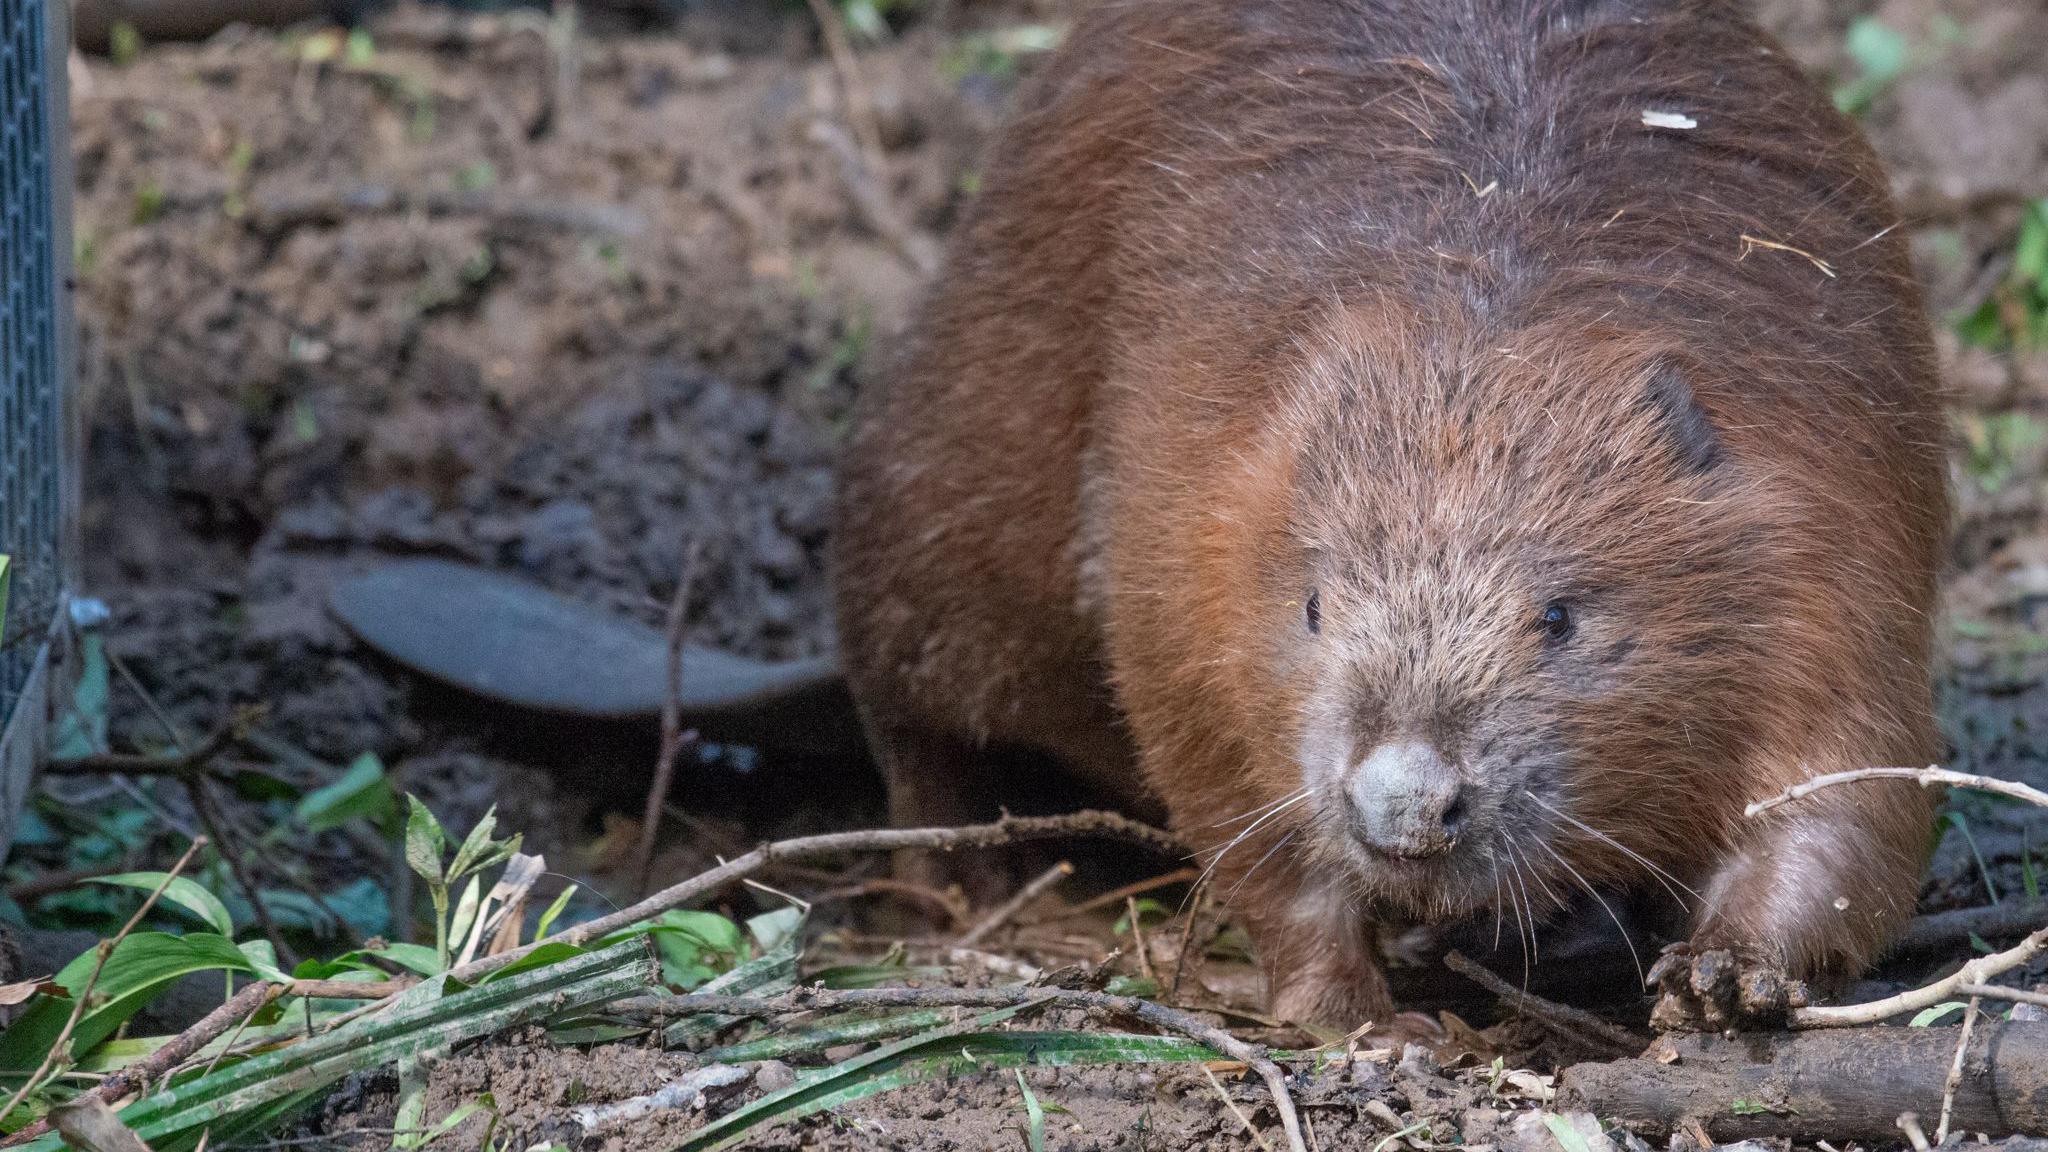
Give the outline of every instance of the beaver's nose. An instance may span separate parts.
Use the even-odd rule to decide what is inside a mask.
[[[1459,773],[1428,743],[1412,739],[1381,743],[1353,768],[1346,788],[1353,810],[1353,832],[1369,847],[1392,856],[1416,859],[1440,854],[1450,849],[1468,815]]]

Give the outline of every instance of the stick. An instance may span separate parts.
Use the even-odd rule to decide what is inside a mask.
[[[1716,1142],[1784,1138],[1803,1143],[1816,1138],[1893,1146],[1901,1140],[1894,1121],[1905,1106],[1927,1109],[1940,1097],[1953,1065],[1957,1029],[1867,1028],[1807,1032],[1749,1033],[1730,1038],[1712,1034],[1662,1037],[1648,1058],[1574,1065],[1559,1075],[1557,1109],[1616,1118],[1640,1133],[1656,1135],[1680,1130],[1697,1121]],[[2001,1021],[1987,1015],[1976,1023],[1953,1100],[1950,1130],[1997,1134],[2048,1131],[2048,1022]],[[1738,1099],[1752,1106],[1736,1111]]]
[[[1589,1035],[1630,1054],[1641,1053],[1651,1046],[1652,1040],[1610,1023],[1582,1010],[1548,1000],[1518,988],[1454,950],[1443,956],[1443,964],[1452,971],[1473,981],[1514,1009],[1527,1015],[1553,1032],[1567,1039],[1581,1039]]]
[[[1015,894],[959,938],[956,944],[961,947],[972,947],[1013,918],[1024,908],[1063,879],[1073,874],[1075,868],[1069,861],[1062,861],[1027,883]]]
[[[1981,984],[1964,984],[1956,988],[1957,993],[1981,998],[2048,1007],[2048,993],[2010,988],[2004,986]]]
[[[1915,781],[1924,787],[1940,785],[1990,792],[2022,800],[2039,806],[2048,807],[2048,794],[2027,785],[1980,775],[1960,773],[1933,766],[1924,768],[1878,767],[1860,769],[1818,776],[1787,789],[1776,796],[1748,804],[1744,814],[1751,818],[1782,805],[1796,801],[1822,789],[1842,784],[1873,779],[1903,779]]]
[[[1149,956],[1149,948],[1142,929],[1140,912],[1135,897],[1126,897],[1127,913],[1134,939],[1134,948],[1142,975],[1157,987],[1158,981]]]
[[[1090,810],[1063,815],[1039,817],[1008,817],[991,823],[949,828],[881,829],[821,834],[764,844],[718,867],[681,882],[614,913],[566,929],[550,939],[577,946],[647,920],[758,871],[772,862],[836,856],[851,852],[885,852],[906,849],[956,850],[998,847],[1020,842],[1071,836],[1123,837],[1169,853],[1181,850],[1171,834],[1115,813]],[[468,982],[524,958],[539,945],[530,944],[498,955],[479,958],[450,971],[451,977]]]
[[[1958,909],[1915,917],[1895,947],[1899,952],[1931,952],[1944,950],[1975,935],[1987,939],[2023,934],[2048,921],[2048,901],[2009,900],[1997,905]]]
[[[1196,923],[1200,916],[1207,891],[1198,885],[1198,890],[1190,894],[1190,905],[1187,910],[1175,957],[1171,983],[1167,990],[1168,997],[1177,998]]]
[[[258,926],[275,951],[280,963],[290,966],[296,963],[295,957],[270,914],[259,889],[243,862],[224,835],[224,824],[209,795],[205,777],[185,777],[184,782],[195,813],[208,834],[218,843],[220,854],[234,880],[250,903]]]
[[[801,988],[770,998],[695,994],[667,997],[643,997],[619,1002],[613,1008],[644,1011],[651,1008],[663,1018],[700,1013],[749,1018],[771,1018],[799,1013],[865,1007],[948,1007],[1003,1008],[1023,1005],[1101,1011],[1126,1016],[1202,1043],[1258,1072],[1269,1088],[1293,1152],[1306,1152],[1298,1116],[1285,1084],[1285,1073],[1269,1058],[1263,1047],[1246,1042],[1184,1011],[1139,998],[1080,990],[1021,986],[995,989],[889,988],[841,990]]]
[[[1833,1028],[1875,1023],[1898,1014],[1917,1011],[1951,998],[1965,985],[1988,985],[1993,977],[2020,967],[2048,948],[2048,927],[2033,933],[2015,947],[2004,952],[1973,958],[1950,976],[1931,984],[1880,1000],[1862,1004],[1830,1007],[1808,1007],[1795,1010],[1791,1023],[1793,1028]]]
[[[681,572],[667,614],[667,688],[661,710],[661,741],[654,774],[644,806],[641,833],[636,850],[636,891],[644,896],[651,881],[651,868],[666,798],[672,785],[676,761],[688,739],[682,727],[680,707],[683,675],[683,652],[687,604],[694,584],[699,553],[699,544],[693,537],[686,546]]]
[[[207,763],[230,743],[235,734],[236,724],[232,721],[218,727],[195,747],[170,755],[152,755],[108,753],[52,760],[44,766],[44,773],[61,776],[116,774],[134,776],[163,776],[188,780],[200,773]]]
[[[183,872],[196,854],[207,842],[204,836],[194,839],[168,872],[112,939],[100,943],[96,949],[96,960],[84,987],[76,994],[71,1012],[58,1036],[37,1068],[0,1109],[0,1119],[7,1117],[38,1084],[68,1047],[74,1030],[86,1011],[99,978],[109,957],[152,909],[173,880]],[[48,1124],[38,1120],[47,1132]]]
[[[1200,1068],[1216,1093],[1231,1113],[1236,1117],[1263,1152],[1271,1152],[1271,1146],[1245,1113],[1231,1097],[1209,1066],[1205,1062]]]
[[[1938,1124],[1934,1144],[1946,1144],[1956,1092],[1963,1075],[1965,1060],[1980,1007],[1980,998],[1973,996],[1965,1006],[1963,1022],[1951,1065],[1944,1083]]]
[[[1178,883],[1197,880],[1201,874],[1200,869],[1186,867],[1120,887],[1072,906],[1047,919],[1064,919],[1123,903],[1126,897],[1141,895]],[[1040,922],[1034,918],[1031,923]]]
[[[856,57],[846,36],[840,14],[828,0],[807,0],[840,81],[848,118],[864,153],[866,164],[871,170],[878,166],[883,155],[883,145],[872,102]]]

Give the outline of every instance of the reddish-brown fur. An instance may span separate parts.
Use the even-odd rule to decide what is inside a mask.
[[[1770,821],[1744,821],[1742,805],[1821,771],[1927,761],[1936,749],[1927,672],[1938,555],[1946,528],[1942,425],[1928,335],[1881,170],[1863,140],[1731,1],[1681,0],[1119,0],[1097,6],[1035,81],[994,157],[900,371],[864,396],[844,478],[837,559],[844,658],[902,822],[964,819],[1002,800],[981,749],[1012,744],[1050,751],[1094,784],[1161,801],[1190,846],[1213,849],[1252,829],[1216,866],[1217,883],[1253,930],[1279,1014],[1347,1025],[1389,1009],[1370,939],[1376,919],[1548,910],[1556,892],[1659,884],[1635,853],[1699,890],[1692,940],[1822,980],[1859,971],[1911,910],[1932,801],[1910,784],[1827,790]],[[1469,821],[1445,855],[1397,859],[1361,846],[1336,782],[1364,752],[1398,737],[1434,748],[1468,791]],[[1568,604],[1571,624],[1548,640],[1538,614]],[[1646,109],[1690,116],[1693,129],[1645,126]]]

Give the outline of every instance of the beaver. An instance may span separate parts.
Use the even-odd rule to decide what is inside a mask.
[[[902,823],[964,821],[1001,802],[1000,749],[1028,746],[1138,806],[1161,805],[1254,940],[1277,1016],[1346,1027],[1391,1011],[1375,926],[1503,913],[1526,927],[1574,892],[1667,889],[1688,915],[1669,990],[1736,968],[1745,1012],[1781,1007],[1803,981],[1839,982],[1870,964],[1912,908],[1935,800],[1909,783],[1858,783],[1748,821],[1743,805],[1823,771],[1926,763],[1937,750],[1928,661],[1947,512],[1943,419],[1930,334],[1881,167],[1860,134],[1732,0],[1122,0],[1094,7],[1022,92],[896,371],[861,395],[841,483],[836,600],[848,679]]]

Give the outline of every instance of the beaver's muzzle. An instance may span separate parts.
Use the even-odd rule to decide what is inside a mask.
[[[1352,833],[1374,851],[1402,858],[1422,858],[1442,854],[1451,848],[1466,817],[1463,784],[1457,771],[1427,741],[1398,740],[1381,743],[1352,768],[1345,786],[1353,814]]]

